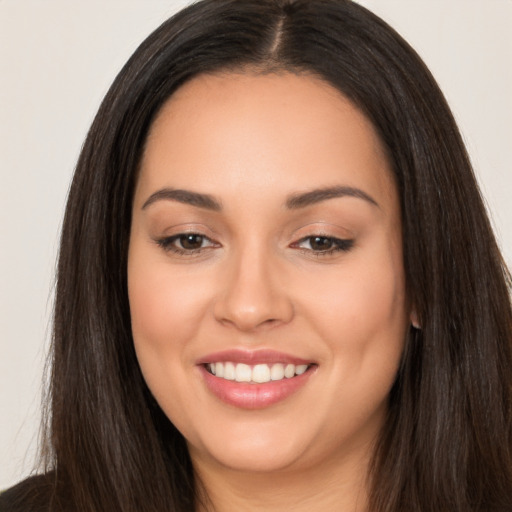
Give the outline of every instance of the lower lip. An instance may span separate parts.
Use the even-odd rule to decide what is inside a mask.
[[[199,367],[207,387],[217,398],[226,403],[244,409],[261,409],[283,401],[304,386],[314,372],[315,366],[309,367],[307,371],[300,375],[290,378],[285,378],[281,380],[258,384],[259,383],[241,383],[217,377],[209,372],[202,364]]]

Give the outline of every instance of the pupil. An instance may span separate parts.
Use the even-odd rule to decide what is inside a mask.
[[[203,240],[203,238],[201,235],[191,234],[189,235],[184,235],[180,237],[180,242],[183,248],[186,249],[196,249],[201,248]]]
[[[323,237],[313,237],[310,242],[311,246],[313,250],[323,251],[328,250],[332,247],[332,242],[329,238]]]

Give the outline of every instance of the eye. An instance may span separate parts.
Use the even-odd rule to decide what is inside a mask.
[[[157,240],[158,245],[165,250],[185,255],[198,253],[204,249],[218,246],[213,241],[204,235],[197,233],[181,233],[175,235]]]
[[[195,234],[184,234],[179,236],[175,240],[176,243],[179,243],[180,247],[186,250],[196,250],[203,247],[203,245],[206,239],[203,235]]]
[[[354,246],[354,240],[342,239],[321,235],[313,235],[304,238],[293,244],[293,246],[318,255],[331,254],[340,251],[348,251]]]

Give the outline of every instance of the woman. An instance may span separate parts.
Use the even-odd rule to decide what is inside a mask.
[[[510,510],[512,492],[510,383],[512,316],[506,274],[464,147],[449,110],[431,75],[411,48],[383,22],[355,3],[337,0],[271,1],[224,0],[195,3],[165,23],[142,44],[117,78],[99,110],[81,154],[68,201],[58,268],[47,473],[14,487],[2,497],[5,510],[243,510],[462,511]]]

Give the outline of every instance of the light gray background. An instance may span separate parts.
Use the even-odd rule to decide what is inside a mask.
[[[50,326],[53,273],[64,203],[74,164],[89,125],[104,94],[120,68],[142,39],[178,8],[188,3],[184,0],[0,0],[0,235],[0,489],[7,487],[26,475],[32,467],[37,439],[43,364]],[[512,258],[512,0],[360,0],[398,30],[418,51],[437,78],[453,109],[471,153],[504,253],[510,266]]]

